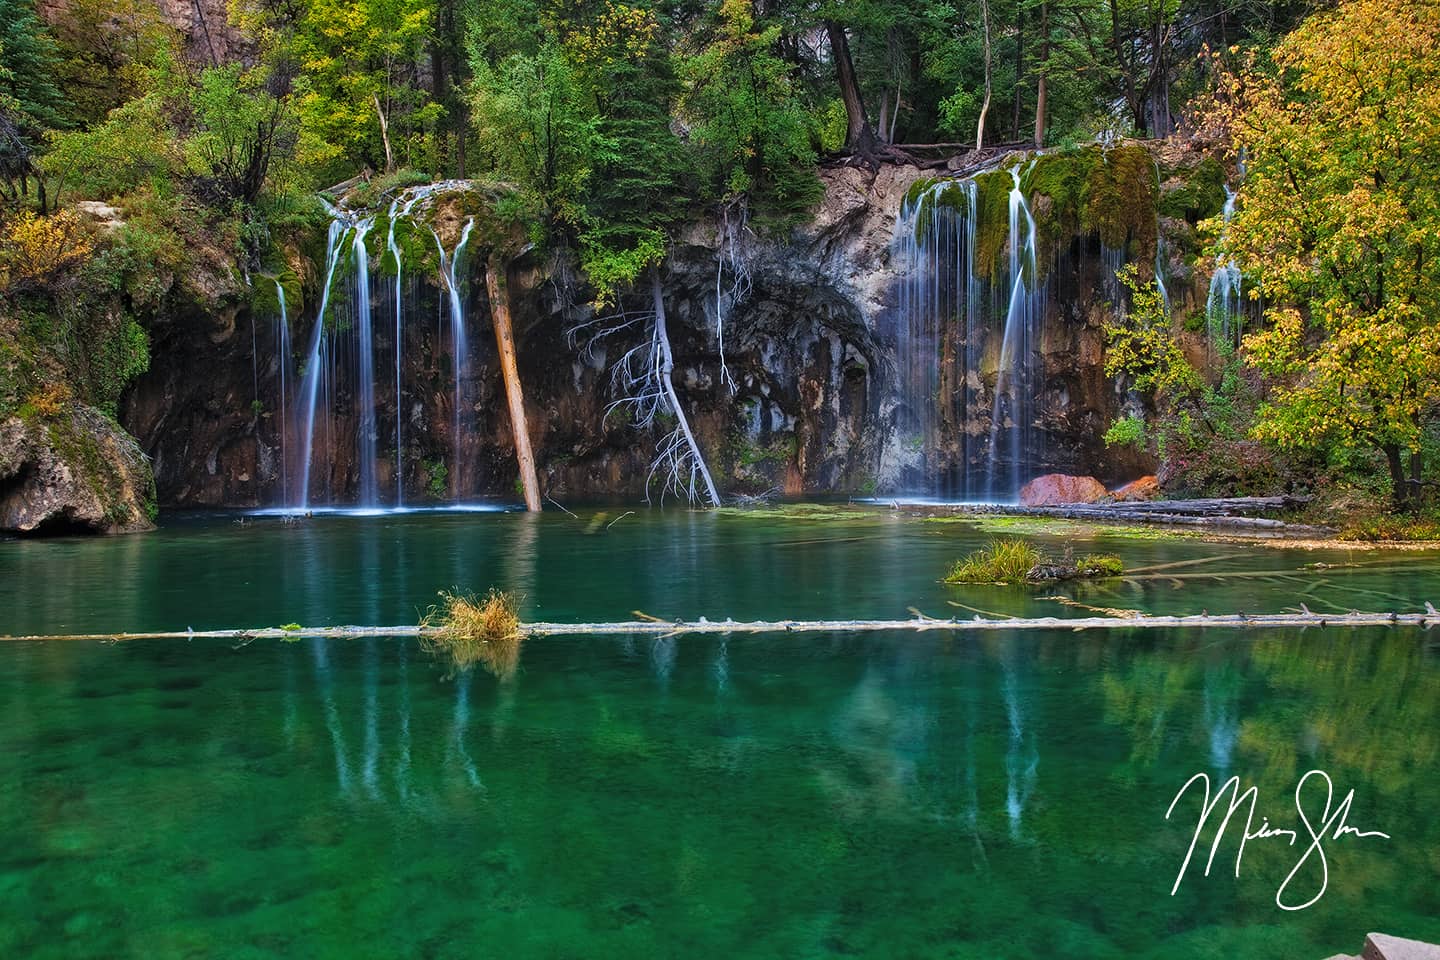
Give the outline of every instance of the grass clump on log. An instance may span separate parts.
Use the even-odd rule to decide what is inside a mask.
[[[1032,570],[1043,562],[1044,558],[1040,551],[1026,541],[1013,538],[993,540],[989,547],[975,552],[962,560],[956,562],[946,579],[947,583],[991,583],[1010,584],[1026,582]]]
[[[955,563],[944,582],[955,584],[1018,584],[1120,576],[1123,572],[1123,564],[1117,556],[1106,554],[1087,554],[1077,559],[1048,557],[1032,544],[1017,538],[1004,538],[992,541],[989,547],[975,552]]]
[[[464,672],[478,663],[501,680],[513,677],[518,666],[522,636],[518,611],[518,599],[512,594],[491,588],[482,600],[473,595],[441,591],[441,603],[431,606],[422,619],[421,645],[425,652],[448,661],[457,672]]]

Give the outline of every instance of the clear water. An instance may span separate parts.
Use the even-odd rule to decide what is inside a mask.
[[[1316,957],[1357,950],[1369,929],[1440,941],[1440,639],[1421,630],[1061,633],[528,639],[516,677],[450,676],[408,642],[3,642],[0,655],[0,957],[812,957]],[[946,587],[937,581],[947,563],[988,537],[972,528],[881,516],[840,523],[656,512],[627,516],[612,507],[603,518],[501,514],[323,517],[293,527],[271,520],[194,519],[139,538],[0,543],[0,633],[267,625],[289,622],[411,622],[439,588],[502,586],[525,593],[527,618],[597,621],[635,611],[679,617],[950,615],[948,600],[995,612],[1084,613],[1041,598],[1048,590]],[[1301,602],[1378,609],[1440,597],[1434,554],[1342,555],[1186,542],[1081,541],[1073,530],[1051,545],[1115,549],[1131,567],[1223,556],[1223,569],[1266,574],[1215,583],[1188,577],[1210,564],[1169,568],[1176,578],[1068,594],[1087,603],[1162,611],[1277,611]],[[1293,785],[1313,767],[1356,795],[1350,824],[1393,837],[1328,843],[1329,892],[1302,912],[1277,910],[1274,893],[1298,854],[1276,841],[1251,841],[1237,882],[1229,843],[1208,879],[1194,871],[1169,895],[1194,823],[1166,823],[1163,813],[1184,780],[1201,770],[1259,785],[1262,813],[1293,826]],[[1314,561],[1365,565],[1300,571]]]

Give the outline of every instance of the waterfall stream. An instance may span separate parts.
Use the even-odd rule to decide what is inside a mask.
[[[1028,169],[1018,165],[1008,171],[1013,183],[1008,196],[1008,259],[994,278],[977,275],[976,257],[982,224],[979,183],[974,179],[935,182],[905,204],[897,221],[896,248],[903,267],[895,325],[898,388],[896,425],[899,444],[908,462],[909,490],[927,496],[966,500],[1013,499],[1039,455],[1034,419],[1041,378],[1038,349],[1048,292],[1037,271],[1036,224],[1020,183]]]
[[[447,182],[408,189],[389,202],[380,257],[393,258],[393,385],[386,380],[391,346],[384,343],[387,323],[375,328],[371,245],[378,218],[326,203],[329,216],[323,282],[297,388],[285,368],[291,351],[283,288],[278,291],[282,314],[275,343],[282,357],[279,387],[282,441],[290,427],[289,411],[293,409],[299,450],[283,452],[282,508],[292,513],[347,505],[370,511],[405,507],[405,355],[406,321],[415,308],[406,302],[404,237],[397,235],[397,221],[407,221],[424,201],[458,184]],[[475,484],[462,469],[471,424],[466,416],[466,376],[470,373],[468,323],[465,308],[464,254],[475,226],[473,216],[464,223],[454,250],[447,253],[439,233],[429,225],[438,250],[438,285],[444,287],[442,316],[448,315],[448,336],[452,350],[453,403],[448,474],[452,500],[460,501]],[[388,465],[382,457],[381,436],[394,451]],[[393,425],[382,404],[393,395]],[[290,471],[292,455],[298,469]]]
[[[1045,305],[1044,289],[1039,280],[1036,259],[1036,225],[1021,187],[1022,173],[1018,165],[1009,170],[1014,183],[1009,196],[1009,264],[1010,300],[1006,315],[992,413],[988,477],[988,498],[992,500],[1014,498],[1024,482],[1026,465],[1034,454],[1033,420],[1040,373],[1034,355]]]
[[[1231,342],[1236,331],[1241,308],[1241,273],[1234,259],[1223,258],[1218,260],[1210,282],[1206,305],[1207,327],[1211,342]],[[1222,213],[1222,234],[1233,218],[1237,195],[1228,185],[1224,187],[1226,197]]]

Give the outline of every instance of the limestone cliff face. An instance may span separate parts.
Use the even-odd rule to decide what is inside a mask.
[[[998,327],[979,333],[973,369],[950,359],[952,383],[967,383],[972,405],[934,429],[935,439],[919,451],[911,426],[925,398],[907,397],[899,385],[916,357],[900,351],[903,306],[894,239],[903,196],[920,173],[912,168],[884,167],[876,174],[855,167],[825,170],[825,197],[811,223],[781,238],[699,221],[680,234],[662,270],[677,388],[718,482],[727,495],[777,490],[792,495],[942,490],[936,479],[977,468],[994,413]],[[198,506],[259,506],[295,502],[301,465],[294,384],[315,318],[313,302],[292,307],[289,399],[281,398],[282,361],[272,312],[230,302],[152,331],[154,361],[126,398],[121,417],[152,459],[161,503]],[[482,257],[476,256],[469,277],[466,309],[470,359],[457,418],[445,295],[434,277],[406,276],[401,397],[382,371],[394,355],[392,280],[371,281],[379,381],[374,400],[380,500],[393,503],[399,466],[405,502],[515,496],[516,467],[484,292]],[[643,497],[657,441],[668,427],[637,430],[614,408],[613,364],[647,334],[639,323],[599,339],[592,335],[627,318],[598,318],[588,304],[589,292],[564,265],[521,260],[511,266],[519,361],[543,489],[556,498]],[[1035,450],[1023,473],[1086,472],[1111,482],[1139,475],[1149,464],[1104,450],[1100,435],[1123,410],[1138,403],[1103,374],[1103,325],[1114,310],[1098,239],[1078,240],[1055,256],[1036,354],[1041,371],[1033,407]],[[353,502],[357,490],[360,407],[343,373],[320,404],[327,412],[314,427],[310,503]],[[1178,310],[1194,302],[1193,284],[1172,283]],[[723,305],[724,363],[716,307],[717,269]],[[622,303],[634,317],[645,303]]]
[[[137,442],[99,411],[75,404],[49,415],[11,418],[0,422],[0,530],[29,534],[130,532],[150,529],[154,503],[151,473]]]
[[[196,62],[220,64],[245,59],[253,52],[253,45],[230,23],[228,0],[152,0],[164,21],[177,31],[183,43],[186,54]],[[38,0],[37,9],[41,16],[53,23],[64,18],[70,5],[69,0]]]

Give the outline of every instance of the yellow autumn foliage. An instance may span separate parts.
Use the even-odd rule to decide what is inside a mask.
[[[48,216],[38,216],[30,211],[22,211],[0,226],[0,293],[22,288],[41,286],[53,280],[68,268],[84,261],[93,250],[93,239],[85,224],[73,213],[64,211]]]
[[[1228,138],[1245,174],[1235,215],[1218,246],[1221,254],[1234,257],[1252,283],[1251,294],[1267,303],[1267,324],[1245,340],[1248,362],[1279,378],[1280,386],[1260,411],[1255,434],[1281,446],[1333,451],[1377,449],[1386,452],[1402,500],[1402,454],[1418,456],[1424,431],[1440,414],[1440,163],[1440,0],[1351,0],[1310,18],[1276,47],[1269,68],[1252,57],[1233,70],[1221,70],[1219,86],[1205,114]]]

